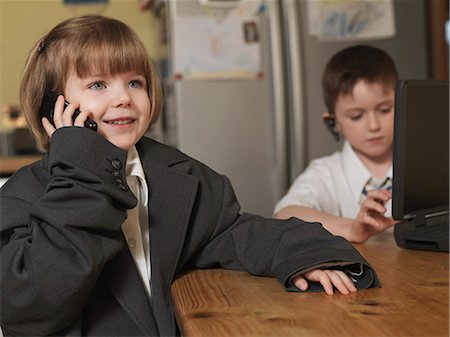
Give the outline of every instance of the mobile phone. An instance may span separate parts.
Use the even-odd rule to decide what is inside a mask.
[[[52,91],[46,90],[43,97],[41,104],[40,111],[40,117],[46,117],[54,126],[53,114],[54,116],[54,108],[58,95]],[[90,129],[97,132],[97,123],[89,118],[85,122],[85,127]],[[76,118],[80,113],[79,109],[76,109],[73,114],[72,118],[74,122]],[[69,104],[66,100],[64,103],[64,110]]]

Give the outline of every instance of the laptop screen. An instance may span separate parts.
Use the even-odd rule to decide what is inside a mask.
[[[413,217],[418,214],[428,214],[448,210],[449,198],[449,90],[448,81],[430,80],[402,80],[397,83],[395,102],[393,172],[393,190],[392,213],[395,220],[404,220]]]

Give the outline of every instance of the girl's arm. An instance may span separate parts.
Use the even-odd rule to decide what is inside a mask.
[[[50,152],[40,167],[36,166],[21,171],[3,186],[1,193],[1,299],[2,306],[1,325],[6,334],[17,335],[47,335],[66,327],[80,315],[91,290],[106,263],[121,250],[124,244],[121,229],[127,210],[135,205],[136,199],[126,186],[125,177],[126,152],[117,148],[93,131],[83,128],[59,128],[52,137]]]

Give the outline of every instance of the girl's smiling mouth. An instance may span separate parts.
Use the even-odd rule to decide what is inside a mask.
[[[118,118],[120,119],[109,120],[104,122],[110,125],[127,125],[132,123],[136,120],[135,119],[127,118]]]

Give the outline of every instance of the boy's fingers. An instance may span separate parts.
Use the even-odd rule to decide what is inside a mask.
[[[382,214],[386,211],[386,209],[383,204],[382,204],[379,202],[372,199],[366,199],[363,204],[363,209],[367,212],[371,211],[375,211]]]
[[[384,227],[370,214],[366,213],[363,217],[363,222],[365,225],[369,225],[370,227],[379,228]]]
[[[390,191],[386,190],[370,190],[367,195],[367,198],[377,200],[382,202],[386,202],[391,199],[392,195]]]

